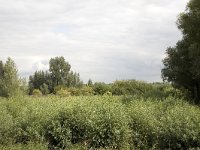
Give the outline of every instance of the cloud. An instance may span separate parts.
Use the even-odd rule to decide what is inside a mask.
[[[4,59],[9,56],[15,59],[21,75],[26,76],[32,74],[35,70],[48,68],[48,61],[51,57],[60,56],[64,56],[68,62],[72,65],[72,69],[80,73],[83,80],[86,81],[91,78],[95,81],[102,81],[111,82],[117,79],[135,78],[140,80],[153,81],[161,81],[160,72],[162,65],[161,61],[165,52],[166,47],[172,46],[181,38],[181,34],[178,30],[175,23],[179,13],[185,10],[188,0],[175,0],[177,1],[159,0],[93,0],[38,0],[0,0],[0,59]]]

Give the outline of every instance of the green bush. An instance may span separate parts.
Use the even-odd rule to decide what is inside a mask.
[[[42,92],[38,89],[34,89],[32,93],[33,96],[42,96]]]
[[[47,148],[46,144],[36,143],[29,143],[25,145],[23,144],[18,144],[6,146],[0,146],[0,149],[5,150],[47,150]]]
[[[105,96],[112,96],[112,93],[110,91],[106,91],[108,92],[104,93]]]
[[[121,100],[122,97],[114,96],[83,96],[69,97],[67,101],[59,96],[51,95],[52,96],[38,97],[30,97],[6,99],[0,99],[0,147],[8,147],[5,145],[15,145],[18,147],[28,148],[29,143],[39,143],[43,144],[50,149],[68,149],[124,149],[195,149],[200,147],[200,108],[187,103],[181,100],[171,97],[166,98],[164,101],[160,100],[155,100],[151,98],[145,98],[137,96],[132,96],[125,98],[128,102],[128,105],[124,105]]]
[[[200,147],[200,120],[199,109],[184,102],[175,100],[174,98],[169,98],[164,101],[165,102],[148,100],[149,101],[132,101],[129,106],[128,110],[130,117],[129,125],[131,130],[132,140],[133,145],[137,149],[149,149],[153,147],[157,149],[184,149],[195,148]]]
[[[48,141],[48,148],[51,149],[59,148],[63,149],[67,148],[69,149],[71,145],[71,133],[68,122],[64,121],[65,120],[60,120],[60,118],[55,118],[52,120],[48,122],[50,123],[46,124],[45,133],[45,138],[47,143]]]
[[[133,80],[123,80],[121,81],[115,81],[112,86],[112,91],[113,95],[141,95],[145,93],[150,90],[151,90],[152,86],[152,85],[145,82]]]
[[[0,107],[0,125],[1,123],[0,128],[0,144],[9,144],[10,141],[12,141],[12,136],[11,138],[10,132],[13,128],[14,127],[13,116],[10,114],[9,113],[6,107],[4,107],[6,106],[1,104]]]
[[[81,90],[80,92],[79,88],[77,88],[71,87],[73,88],[69,88],[66,90],[70,92],[72,96],[80,96],[81,94]]]
[[[62,97],[67,97],[71,95],[72,94],[68,91],[63,89],[59,89],[61,90],[56,91],[56,95]]]
[[[94,95],[94,92],[92,87],[86,86],[84,86],[80,88],[70,88],[66,89],[71,93],[72,96],[89,96]]]
[[[95,95],[102,95],[106,93],[108,90],[109,92],[111,87],[109,85],[102,82],[103,83],[100,82],[98,82],[94,84],[93,87],[93,88]]]
[[[122,105],[115,103],[111,104],[108,99],[103,100],[95,101],[88,100],[83,102],[79,101],[75,102],[64,110],[61,111],[57,117],[53,120],[54,124],[50,132],[53,140],[55,144],[54,146],[58,146],[61,142],[61,147],[67,147],[69,140],[74,144],[79,143],[86,144],[88,148],[98,148],[102,147],[119,148],[123,146],[126,141],[128,129],[127,119]],[[68,139],[67,142],[64,140]]]
[[[94,95],[94,91],[92,87],[87,86],[83,86],[80,90],[81,90],[81,94],[84,96],[89,96]]]
[[[46,95],[50,93],[49,88],[48,90],[48,85],[44,83],[40,86],[40,90],[44,96],[45,95]]]
[[[179,90],[172,87],[172,85],[165,83],[154,83],[150,85],[152,85],[152,86],[151,90],[149,90],[143,94],[143,97],[147,99],[151,97],[151,98],[155,99],[164,100],[168,97],[172,96],[173,97],[180,98],[178,99],[182,98],[186,98],[186,95],[182,92]]]

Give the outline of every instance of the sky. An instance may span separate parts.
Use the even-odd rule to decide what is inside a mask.
[[[90,77],[95,82],[112,82],[116,80],[127,79],[132,79],[141,80],[149,82],[157,82],[162,81],[161,76],[162,60],[165,56],[165,50],[170,46],[174,46],[177,41],[181,39],[181,32],[177,29],[176,22],[178,15],[185,10],[188,0],[176,0],[172,1],[166,0],[0,0],[0,60],[6,61],[7,57],[11,57],[17,65],[20,76],[27,77],[32,74],[37,70],[47,70],[49,59],[58,56],[64,56],[67,62],[71,64],[73,71],[80,73],[81,79],[86,83]]]

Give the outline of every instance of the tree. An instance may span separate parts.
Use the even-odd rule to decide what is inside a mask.
[[[49,62],[49,73],[47,70],[46,72],[42,71],[36,71],[33,75],[29,77],[29,94],[33,94],[32,93],[34,89],[38,89],[43,93],[41,94],[46,94],[54,92],[57,88],[74,87],[78,87],[82,86],[83,83],[82,82],[80,79],[80,75],[78,73],[71,71],[70,72],[71,65],[67,62],[65,61],[64,57],[54,57],[56,58],[51,58],[51,60]]]
[[[87,83],[87,85],[91,87],[93,84],[92,80],[90,78]]]
[[[189,91],[195,103],[200,103],[200,1],[198,0],[190,0],[190,1],[187,6],[187,8],[185,12],[180,14],[177,23],[178,28],[182,31],[183,36],[182,40],[178,41],[175,47],[171,47],[167,48],[166,52],[167,56],[163,61],[164,67],[162,70],[162,74],[163,80],[171,82],[173,86],[174,86],[180,89],[185,89]]]
[[[37,71],[33,74],[35,75],[30,76],[29,79],[29,94],[32,94],[33,90],[36,89],[40,89],[43,94],[48,94],[51,90],[51,92],[53,91],[52,82],[50,74],[46,71],[47,72],[41,71]]]
[[[50,66],[49,71],[50,73],[53,81],[54,87],[60,85],[64,85],[66,84],[66,80],[68,76],[69,72],[71,68],[71,65],[67,62],[65,61],[64,57],[60,56],[62,57],[59,57],[51,58],[49,64],[49,68]]]
[[[8,58],[5,64],[4,65],[2,61],[0,61],[0,96],[6,97],[10,97],[15,95],[16,93],[17,95],[20,90],[20,80],[18,76],[18,72],[16,66],[14,62],[11,58]]]
[[[93,89],[95,93],[95,95],[102,95],[109,91],[110,91],[110,86],[107,84],[103,82],[97,82],[93,85]]]

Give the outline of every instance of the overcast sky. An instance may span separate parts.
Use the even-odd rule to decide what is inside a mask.
[[[165,51],[168,46],[173,46],[181,38],[181,34],[176,25],[177,17],[179,13],[184,11],[188,0],[176,0],[172,1],[166,0],[0,0],[0,59],[5,61],[7,57],[13,58],[16,63],[21,76],[27,77],[37,70],[48,69],[48,62],[50,58],[58,56],[64,56],[66,60],[72,65],[72,70],[80,73],[82,80],[86,81],[90,78],[94,81],[98,81],[111,82],[118,79],[132,79],[143,80],[151,82],[156,81],[161,81],[161,76],[162,60],[165,55]]]

